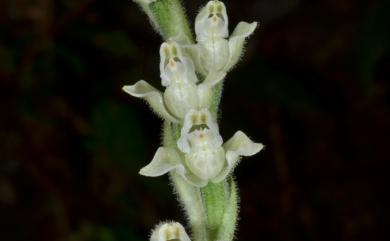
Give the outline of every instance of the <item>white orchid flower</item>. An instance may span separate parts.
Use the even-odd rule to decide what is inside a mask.
[[[159,225],[152,231],[152,235],[151,236],[150,241],[171,241],[175,240],[180,241],[191,241],[184,228],[180,223],[176,222],[167,222]]]
[[[225,5],[223,2],[217,0],[213,0],[208,2],[206,6],[200,11],[195,20],[195,28],[197,44],[195,45],[187,45],[185,49],[192,57],[198,72],[207,76],[210,72],[217,71],[227,72],[237,63],[241,56],[246,38],[253,33],[257,26],[256,22],[251,23],[241,22],[237,25],[230,37],[228,31],[228,18]]]
[[[181,136],[177,143],[177,149],[162,147],[159,148],[150,164],[140,170],[141,175],[154,177],[159,176],[171,171],[176,172],[192,185],[200,187],[206,186],[209,181],[216,183],[223,181],[233,170],[237,164],[241,156],[250,156],[259,152],[263,147],[263,145],[252,141],[241,131],[236,132],[234,136],[224,144],[222,138],[219,133],[218,126],[216,122],[207,109],[189,111],[185,117],[184,124],[181,132]]]
[[[133,85],[124,86],[123,90],[132,96],[145,99],[157,114],[167,120],[173,122],[177,122],[183,119],[185,115],[189,110],[199,108],[208,108],[211,102],[212,97],[211,92],[212,87],[224,78],[225,73],[221,72],[216,72],[208,77],[202,83],[198,83],[193,64],[190,58],[186,57],[183,53],[180,46],[175,41],[170,41],[162,44],[160,50],[160,74],[162,85],[167,88],[163,93],[143,80],[139,81]]]

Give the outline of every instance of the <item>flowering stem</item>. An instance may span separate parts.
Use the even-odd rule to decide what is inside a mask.
[[[206,227],[207,220],[206,219],[206,212],[203,205],[200,189],[189,184],[178,175],[175,173],[171,173],[170,177],[172,182],[185,210],[187,214],[192,230],[192,239],[195,241],[208,241],[208,235]]]
[[[147,15],[158,32],[162,35],[165,40],[171,38],[180,36],[185,37],[191,42],[193,41],[193,37],[189,26],[188,21],[181,3],[180,0],[133,0],[138,3]]]
[[[180,176],[173,172],[170,176],[171,181],[177,194],[180,201],[187,215],[192,231],[192,237],[194,241],[208,241],[208,236],[206,224],[207,224],[207,218],[206,211],[204,207],[201,193],[199,188],[193,186],[188,183],[184,180]],[[167,147],[176,148],[176,143],[180,135],[180,130],[182,126],[166,121],[164,122],[163,137],[163,144]]]
[[[174,172],[171,172],[170,179],[188,217],[192,230],[192,241],[214,241],[218,240],[231,241],[233,238],[236,225],[238,211],[236,185],[231,177],[226,181],[217,184],[209,183],[206,187],[202,188],[195,187],[188,183],[181,177]],[[153,25],[165,40],[176,37],[187,39],[189,43],[193,42],[193,37],[183,8],[181,4],[180,0],[134,0],[143,9],[150,19]],[[163,131],[163,146],[176,149],[176,144],[180,136],[181,124],[176,124],[165,120]],[[216,117],[218,116],[220,100],[222,95],[223,86],[222,81],[213,88],[213,96],[209,111]]]

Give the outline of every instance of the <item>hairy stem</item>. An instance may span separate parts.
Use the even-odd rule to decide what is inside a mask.
[[[162,36],[166,40],[175,37],[180,37],[181,39],[185,39],[189,42],[193,42],[193,38],[184,9],[182,5],[180,0],[134,0],[144,11],[148,16],[152,23],[154,27]]]
[[[204,207],[201,194],[200,189],[189,184],[183,179],[175,173],[171,173],[170,177],[177,193],[184,208],[190,223],[192,230],[192,240],[197,241],[208,241],[208,235],[206,225],[207,221],[206,216],[206,211]]]
[[[238,199],[236,189],[236,185],[231,177],[227,183],[226,181],[218,184],[210,183],[202,189],[192,186],[175,173],[171,173],[170,177],[179,199],[187,215],[192,231],[192,241],[213,241],[218,240],[231,241],[234,236],[238,212]],[[185,13],[180,0],[133,0],[138,3],[148,16],[154,27],[162,36],[166,40],[175,37],[190,43],[194,41]],[[163,142],[164,146],[172,148],[177,148],[177,141],[180,136],[181,125],[165,121],[163,132]],[[213,88],[213,100],[209,111],[216,117],[218,117],[219,109],[223,86],[222,82]]]

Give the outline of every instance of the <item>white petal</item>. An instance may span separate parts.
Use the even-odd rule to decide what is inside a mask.
[[[176,222],[167,222],[159,225],[154,229],[151,236],[150,241],[169,241],[173,240],[186,241],[191,241],[184,228],[180,223]]]
[[[204,28],[204,23],[206,20],[208,16],[208,11],[206,6],[202,8],[201,8],[200,12],[197,15],[195,19],[195,31],[197,38],[197,40],[199,40],[203,38],[205,29]]]
[[[178,120],[169,113],[164,104],[162,93],[158,90],[143,80],[141,80],[136,83],[137,84],[124,86],[122,89],[127,93],[135,97],[142,98],[146,100],[154,111],[160,116],[165,119],[172,122],[178,122]]]
[[[228,19],[225,6],[223,2],[213,0],[208,2],[206,6],[201,9],[195,20],[195,30],[197,38],[197,41],[202,41],[211,37],[226,38],[228,35]]]
[[[198,115],[198,111],[194,109],[188,111],[184,119],[183,127],[182,127],[181,131],[181,135],[177,142],[177,143],[179,150],[183,152],[184,153],[189,153],[190,151],[190,146],[188,140],[188,136],[189,132],[194,124],[195,119],[197,119]]]
[[[160,48],[160,70],[162,85],[166,87],[172,84],[173,82],[178,83],[196,83],[197,81],[193,64],[191,60],[183,55],[181,46],[177,43],[173,41],[169,41],[162,44]]]
[[[148,165],[141,169],[139,173],[142,175],[151,177],[155,177],[163,175],[170,171],[174,169],[180,168],[184,168],[182,164],[181,163],[180,157],[176,151],[172,149],[168,148],[160,147],[157,151],[151,162]]]
[[[225,65],[225,70],[227,71],[233,67],[238,61],[240,58],[243,51],[243,48],[245,41],[246,38],[253,33],[257,26],[256,22],[251,23],[251,24],[244,22],[240,22],[235,29],[231,35],[229,39],[229,52],[230,50],[229,60],[226,66]]]

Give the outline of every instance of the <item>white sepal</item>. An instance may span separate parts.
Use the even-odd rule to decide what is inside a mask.
[[[246,134],[241,131],[237,131],[224,145],[224,149],[227,151],[231,151],[236,153],[241,156],[250,156],[254,155],[259,152],[264,148],[263,144],[253,142]]]
[[[167,173],[172,171],[177,173],[191,185],[201,187],[206,185],[207,181],[203,180],[189,172],[184,165],[184,161],[177,151],[175,149],[164,147],[160,147],[156,152],[151,162],[146,166],[141,169],[139,173],[144,176],[152,177],[156,177],[161,176]]]
[[[216,178],[211,181],[215,182],[219,182],[225,179],[229,173],[231,173],[238,163],[240,156],[251,156],[261,151],[264,147],[262,144],[253,142],[248,136],[241,131],[237,131],[223,146],[226,154],[226,162],[225,166],[223,170]]]
[[[144,176],[153,177],[155,177],[163,175],[174,169],[179,169],[184,167],[181,162],[181,159],[179,155],[175,150],[170,148],[160,147],[156,152],[151,162],[146,166],[141,169],[139,173]]]
[[[122,89],[127,93],[135,97],[144,99],[148,102],[152,109],[154,111],[160,116],[163,118],[172,122],[176,122],[179,120],[178,119],[171,115],[169,111],[166,109],[163,98],[162,93],[158,90],[143,80],[139,81],[133,85],[128,85],[123,87]]]
[[[236,65],[236,64],[239,60],[242,54],[245,41],[245,39],[251,35],[253,33],[257,26],[257,22],[249,23],[251,24],[244,22],[240,22],[236,27],[229,39],[229,59],[224,69],[229,70]]]
[[[176,222],[167,222],[157,225],[156,227],[152,232],[151,236],[150,241],[170,241],[174,240],[181,241],[191,241],[184,228],[180,223]]]

